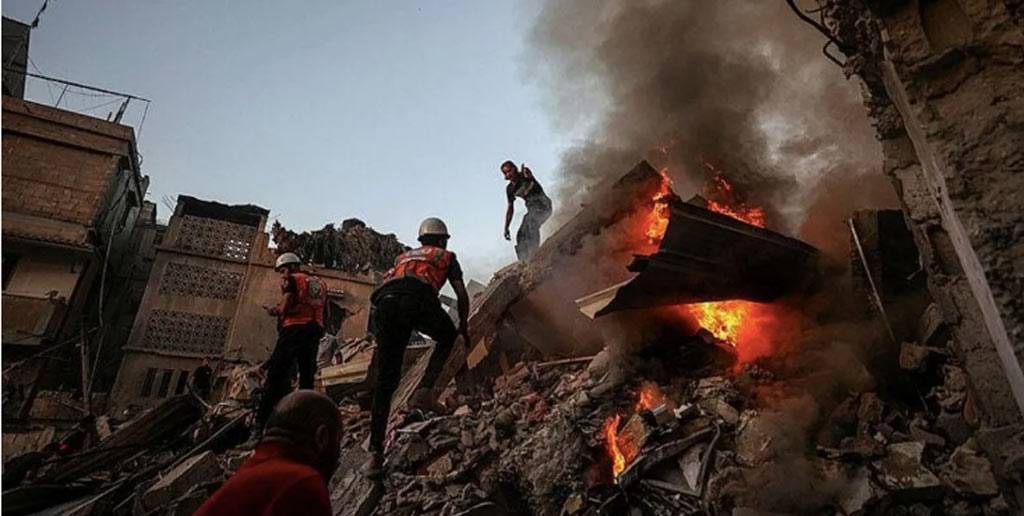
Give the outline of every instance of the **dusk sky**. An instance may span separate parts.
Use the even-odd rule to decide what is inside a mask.
[[[138,131],[144,172],[152,179],[148,198],[157,203],[161,220],[170,214],[161,199],[184,194],[227,203],[254,203],[267,208],[291,230],[314,229],[355,216],[383,233],[394,232],[407,244],[414,243],[417,224],[425,216],[440,216],[450,224],[451,245],[472,277],[485,282],[495,269],[514,260],[513,247],[501,237],[505,188],[497,166],[506,158],[527,162],[546,186],[558,182],[554,171],[560,151],[569,144],[570,136],[556,133],[542,105],[543,95],[523,64],[525,39],[540,7],[534,2],[470,1],[236,2],[52,1],[31,36],[30,71],[152,99],[143,124],[143,103],[133,104],[124,120]],[[118,106],[114,98],[68,90],[60,105],[104,117]],[[43,0],[3,1],[3,16],[30,23]],[[51,105],[61,96],[61,86],[29,80],[28,99]]]

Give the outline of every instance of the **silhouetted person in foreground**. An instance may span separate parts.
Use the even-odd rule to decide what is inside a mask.
[[[275,407],[267,423],[263,437],[252,455],[225,484],[200,507],[196,515],[207,516],[240,515],[284,516],[291,515],[328,516],[332,514],[327,486],[339,463],[341,422],[336,404],[324,395],[310,390],[298,390],[284,397]]]

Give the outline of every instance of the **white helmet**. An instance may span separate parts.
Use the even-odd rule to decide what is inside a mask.
[[[279,270],[283,266],[291,264],[302,264],[300,259],[295,253],[287,252],[282,254],[278,257],[276,261],[275,270]]]
[[[419,232],[418,236],[422,237],[426,235],[437,235],[446,237],[450,236],[445,223],[440,219],[435,217],[431,217],[423,220],[419,228]]]

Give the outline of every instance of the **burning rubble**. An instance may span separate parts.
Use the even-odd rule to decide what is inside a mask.
[[[837,286],[857,278],[835,274],[836,263],[823,263],[811,247],[783,236],[711,208],[724,201],[714,190],[730,185],[723,176],[712,180],[704,196],[682,204],[664,175],[643,164],[607,187],[605,210],[584,210],[544,244],[533,261],[502,270],[473,304],[470,339],[452,357],[442,375],[444,414],[406,409],[431,354],[411,352],[392,413],[383,484],[374,484],[361,473],[368,430],[367,398],[373,343],[365,340],[348,341],[338,354],[346,359],[320,385],[337,400],[344,424],[342,465],[330,488],[337,514],[645,514],[741,514],[745,511],[852,514],[936,511],[966,515],[979,506],[992,515],[1008,511],[997,474],[974,433],[978,418],[963,370],[947,349],[943,320],[932,307],[919,312],[920,323],[895,328],[905,343],[895,351],[863,292],[858,303]],[[77,454],[20,462],[18,478],[5,476],[5,506],[24,514],[54,506],[119,514],[185,514],[198,506],[250,452],[236,448],[245,438],[257,371],[253,368],[233,373],[228,399],[211,407],[189,396],[177,397],[127,421],[114,421],[109,436]],[[750,255],[745,239],[758,236],[757,260],[782,260],[801,268],[783,284],[746,286],[755,301],[715,298],[738,287],[734,281],[710,285],[697,294],[674,291],[688,284],[666,283],[660,292],[646,292],[645,305],[589,320],[577,311],[577,297],[596,282],[565,283],[565,264],[585,258],[595,242],[615,247],[614,261],[626,271],[630,251],[645,253],[632,261],[649,264],[629,275],[602,278],[619,282],[611,292],[620,295],[667,255],[710,243],[712,234]],[[578,315],[610,337],[604,349],[589,355],[573,346],[556,355],[540,336],[561,331],[515,317],[524,302],[530,311],[540,306],[569,307],[560,316]],[[553,299],[548,282],[577,288]],[[677,248],[679,227],[698,227]],[[735,271],[755,280],[764,274]],[[718,229],[698,231],[711,220]]]
[[[995,481],[995,470],[978,449],[963,373],[950,354],[934,346],[919,355],[920,345],[908,342],[897,361],[885,332],[835,286],[851,278],[830,272],[836,264],[821,264],[829,284],[818,278],[771,302],[727,300],[651,307],[610,316],[614,325],[645,325],[643,342],[626,353],[612,348],[578,359],[526,358],[512,366],[503,359],[495,377],[462,371],[442,397],[450,414],[394,413],[384,488],[373,487],[354,471],[338,480],[333,492],[344,514],[491,514],[724,514],[749,512],[862,514],[936,510],[966,514],[978,506],[995,515],[1008,510]],[[651,232],[675,195],[662,187],[642,189],[655,203],[641,202],[628,223],[603,225],[605,232],[629,227],[651,245]],[[932,311],[924,310],[907,341],[938,343]],[[365,457],[354,436],[347,453],[353,465]],[[482,316],[481,305],[502,290],[491,288],[476,305],[473,318]],[[709,188],[728,188],[727,179],[716,175]],[[537,284],[521,286],[518,297],[529,297]],[[910,374],[919,387],[911,390],[901,378]],[[365,416],[353,410],[351,422],[357,428]],[[755,346],[757,353],[743,353],[746,345]]]

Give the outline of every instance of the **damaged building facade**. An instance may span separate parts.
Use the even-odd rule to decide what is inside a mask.
[[[983,416],[982,442],[994,458],[1002,458],[1008,477],[1019,477],[1013,466],[1022,456],[1022,412],[1024,408],[1024,303],[1024,217],[1019,206],[1024,193],[1024,105],[1018,89],[1024,80],[1024,13],[1019,2],[1001,1],[938,0],[883,3],[869,2],[825,2],[826,35],[847,57],[843,68],[864,83],[864,100],[883,146],[884,167],[896,188],[927,273],[929,289],[944,319],[951,327],[954,349],[964,361],[973,395]]]
[[[103,364],[117,356],[117,345],[101,346],[105,340],[117,341],[119,321],[134,316],[131,287],[134,278],[147,274],[136,253],[149,223],[154,221],[154,206],[143,201],[150,180],[141,174],[133,128],[5,95],[3,99],[3,283],[4,413],[6,417],[28,418],[39,391],[57,389],[68,391],[92,390],[93,383],[100,387],[107,377],[86,372],[90,380],[83,382],[77,350],[91,363]],[[93,357],[98,348],[103,348],[99,361]],[[81,415],[71,411],[72,420]]]
[[[280,297],[280,276],[273,268],[277,253],[268,246],[269,236],[265,231],[269,211],[253,205],[231,206],[181,195],[161,244],[156,247],[153,268],[126,346],[126,351],[112,394],[112,405],[119,410],[130,406],[149,407],[168,397],[186,392],[191,374],[204,357],[211,359],[219,372],[224,373],[231,364],[258,364],[269,358],[277,338],[276,319],[267,315],[264,307],[276,304]],[[372,275],[357,275],[326,268],[308,267],[328,284],[330,302],[352,314],[343,323],[339,337],[356,338],[365,334],[369,300],[375,281]]]

